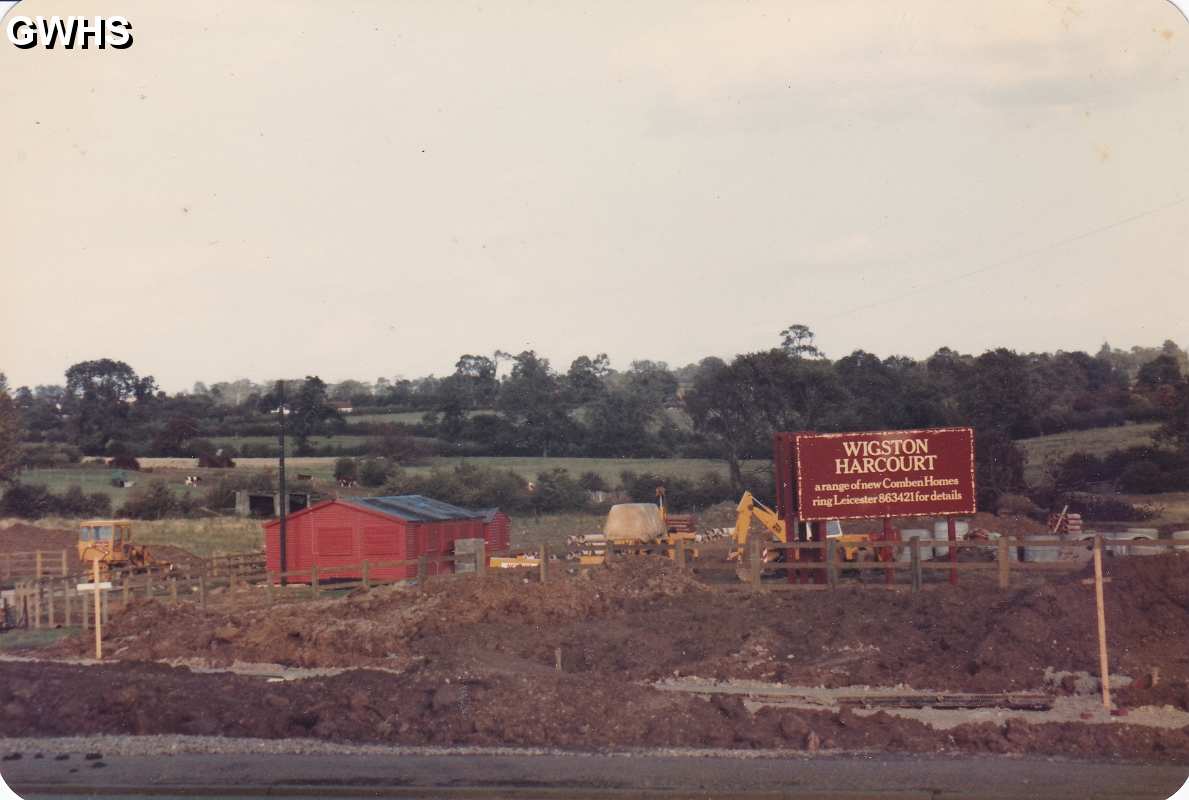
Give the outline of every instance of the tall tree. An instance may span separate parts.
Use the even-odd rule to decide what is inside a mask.
[[[140,400],[155,387],[151,377],[145,379],[139,378],[133,368],[124,362],[107,358],[76,363],[66,371],[65,403],[74,423],[76,443],[87,452],[101,453],[125,432],[132,402]]]
[[[791,356],[795,358],[818,359],[825,358],[825,354],[816,346],[814,333],[808,326],[801,324],[793,324],[780,332],[782,349]]]
[[[308,440],[325,421],[332,420],[343,422],[343,418],[334,406],[330,404],[328,397],[328,386],[317,376],[307,376],[291,405],[292,410],[290,416],[292,432],[296,442],[296,453],[301,454],[309,452]]]
[[[747,449],[755,444],[764,428],[762,416],[756,406],[749,386],[736,369],[717,358],[711,357],[701,361],[691,388],[685,395],[685,404],[696,431],[717,445],[727,463],[733,491],[738,492],[742,486],[741,460]]]
[[[540,357],[533,351],[524,351],[513,358],[512,370],[500,387],[498,409],[516,425],[520,439],[526,449],[548,456],[551,450],[555,451],[569,439],[574,425],[568,416],[561,385],[546,359]]]
[[[565,387],[571,403],[576,406],[584,405],[592,402],[601,396],[605,389],[604,382],[610,372],[608,356],[603,352],[592,358],[586,355],[579,356],[572,361],[565,378]]]

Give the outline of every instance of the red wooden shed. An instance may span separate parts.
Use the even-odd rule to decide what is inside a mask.
[[[506,547],[507,517],[497,510],[472,511],[418,495],[404,495],[368,498],[341,498],[324,501],[287,517],[286,571],[309,569],[316,565],[327,578],[359,578],[363,560],[369,561],[369,574],[378,579],[403,579],[416,577],[416,566],[371,569],[370,563],[415,559],[421,555],[450,555],[455,539],[484,538],[489,552]],[[280,571],[279,518],[263,523],[267,571]],[[452,565],[429,562],[430,574],[450,571]]]

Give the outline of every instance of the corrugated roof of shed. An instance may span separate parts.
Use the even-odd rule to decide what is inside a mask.
[[[407,521],[426,522],[482,518],[483,514],[420,495],[401,495],[364,498],[342,498],[343,501]]]

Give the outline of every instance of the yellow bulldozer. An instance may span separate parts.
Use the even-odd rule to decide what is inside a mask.
[[[141,571],[152,567],[171,568],[169,563],[156,561],[147,547],[132,543],[132,521],[125,519],[97,519],[81,521],[79,528],[78,556],[81,561],[87,562],[98,561],[102,573],[117,569],[131,569]]]

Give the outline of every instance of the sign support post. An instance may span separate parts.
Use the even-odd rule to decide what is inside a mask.
[[[101,603],[100,576],[99,563],[98,559],[93,559],[93,576],[92,574],[94,588],[95,654],[96,660],[101,660],[102,656],[102,649],[101,634],[102,624]]]
[[[1103,585],[1102,558],[1102,535],[1096,535],[1094,541],[1093,558],[1096,601],[1098,642],[1103,706],[1109,711],[1111,707],[1111,702],[1109,680],[1109,667],[1106,638]]]
[[[949,583],[955,586],[958,582],[958,573],[956,567],[952,566],[957,562],[957,549],[955,545],[956,539],[956,524],[954,516],[947,516],[947,536],[950,546],[948,549],[948,555],[951,566],[949,577]]]

